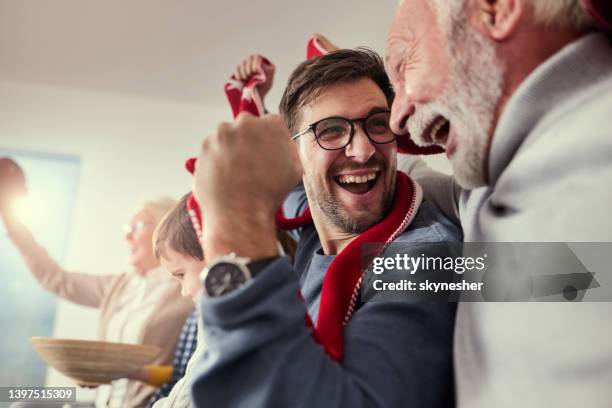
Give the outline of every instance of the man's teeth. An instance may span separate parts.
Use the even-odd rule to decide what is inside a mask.
[[[431,140],[437,143],[442,142],[444,142],[444,140],[438,140],[437,135],[441,128],[447,124],[448,122],[447,120],[441,117],[440,117],[434,124],[431,129],[430,134],[430,136]]]
[[[342,175],[338,177],[338,181],[345,184],[352,183],[365,183],[370,181],[376,179],[377,176],[375,172],[370,174],[360,176],[348,175]]]

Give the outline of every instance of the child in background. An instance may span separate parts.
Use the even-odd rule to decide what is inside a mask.
[[[185,195],[179,202],[165,217],[158,225],[153,235],[154,251],[155,257],[159,260],[162,267],[175,279],[180,283],[182,288],[181,295],[185,297],[189,297],[195,302],[201,287],[199,276],[205,265],[203,252],[187,211],[186,201],[189,195]],[[174,386],[167,397],[160,399],[153,404],[153,408],[186,408],[192,406],[190,391],[186,380],[190,374],[191,364],[203,350],[200,333],[198,329],[196,348],[187,364],[184,377],[179,380]]]
[[[187,210],[187,203],[188,195],[185,195],[179,202],[165,217],[158,225],[153,235],[154,253],[163,268],[182,285],[182,296],[189,297],[195,302],[201,290],[200,274],[205,266],[204,254]],[[191,361],[196,361],[204,349],[201,339],[201,330],[198,331],[196,348],[188,362],[184,377],[175,384],[167,398],[161,399],[154,403],[153,408],[186,408],[192,406],[190,391],[187,378],[191,375]],[[279,245],[285,254],[294,255],[295,245],[289,236],[279,231]]]

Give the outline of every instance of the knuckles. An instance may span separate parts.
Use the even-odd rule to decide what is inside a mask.
[[[209,135],[205,137],[201,143],[200,148],[201,154],[205,154],[210,148],[210,140],[213,136],[214,135]],[[197,168],[197,160],[195,164],[196,166],[196,170]]]
[[[239,114],[234,123],[222,122],[218,124],[216,131],[201,142],[201,155],[204,161],[210,164],[219,161],[227,161],[228,159],[244,161],[255,160],[253,154],[258,151],[263,154],[270,157],[298,157],[295,144],[290,141],[289,132],[282,117],[276,114],[268,114],[259,118],[247,113]],[[284,164],[291,169],[295,166]],[[290,163],[295,163],[294,159],[289,159]]]
[[[250,126],[250,124],[254,121],[255,117],[251,114],[247,112],[241,112],[237,117],[235,123],[237,127]]]
[[[231,142],[235,138],[235,134],[234,127],[232,124],[226,122],[222,122],[217,126],[217,131],[214,135],[213,140],[217,146],[224,146]]]

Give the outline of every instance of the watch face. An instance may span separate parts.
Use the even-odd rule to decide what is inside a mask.
[[[247,281],[247,277],[243,271],[235,264],[226,262],[221,262],[212,266],[208,272],[204,284],[205,289],[207,294],[212,297],[221,296],[236,289]]]

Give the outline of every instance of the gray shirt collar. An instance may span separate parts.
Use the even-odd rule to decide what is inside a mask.
[[[490,185],[494,186],[502,173],[514,156],[527,136],[552,112],[579,89],[587,86],[603,77],[609,76],[612,72],[612,54],[609,41],[605,36],[599,33],[591,33],[567,45],[535,69],[518,88],[509,101],[501,116],[492,141],[489,162]]]

